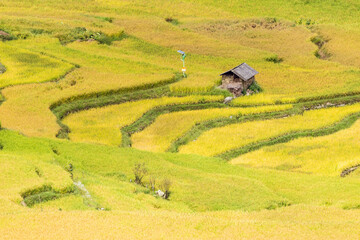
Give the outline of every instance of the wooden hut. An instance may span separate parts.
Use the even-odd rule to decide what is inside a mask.
[[[221,74],[222,78],[222,83],[221,88],[226,89],[233,93],[236,97],[240,96],[244,90],[246,91],[249,87],[255,80],[255,75],[259,73],[258,72],[247,64],[243,63],[238,66]]]

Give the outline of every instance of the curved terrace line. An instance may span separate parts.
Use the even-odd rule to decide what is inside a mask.
[[[60,129],[56,136],[56,137],[61,138],[68,138],[68,134],[70,131],[69,127],[62,123],[62,119],[70,114],[77,112],[95,108],[103,107],[118,104],[139,100],[157,98],[157,97],[170,96],[172,95],[170,89],[169,84],[182,80],[182,76],[179,74],[175,74],[174,77],[156,83],[152,83],[130,88],[123,88],[115,90],[111,90],[102,92],[97,92],[89,94],[83,95],[79,95],[78,97],[61,100],[51,105],[50,109],[57,118],[57,122],[60,127]]]
[[[308,102],[300,103],[296,104],[293,108],[288,110],[277,112],[263,113],[250,115],[232,119],[226,118],[220,118],[202,122],[196,125],[191,129],[176,140],[171,145],[167,151],[170,152],[178,152],[179,146],[185,145],[194,140],[198,138],[202,133],[210,130],[214,128],[222,127],[230,124],[246,122],[251,121],[255,121],[273,119],[286,117],[292,115],[296,115],[301,114],[305,111],[316,109],[332,107],[342,105],[350,105],[355,103],[360,102],[360,96],[349,96],[351,97],[336,98],[330,103],[328,99],[324,100]],[[250,151],[256,150],[262,147],[262,145],[258,146],[250,146],[246,145],[250,148],[245,152],[243,152],[246,146],[241,147],[241,148],[228,151],[217,156],[228,160]],[[231,157],[230,158],[226,157],[228,153]],[[270,140],[262,140],[262,142],[266,142]],[[284,141],[289,141],[292,139],[288,140],[284,139]],[[277,144],[274,143],[270,145]],[[339,129],[338,131],[343,129]]]
[[[299,109],[293,107],[293,108],[288,110],[282,111],[277,111],[262,113],[256,113],[243,116],[236,118],[232,118],[224,117],[205,121],[198,123],[172,143],[170,147],[165,151],[169,152],[178,152],[180,146],[185,145],[190,142],[198,138],[202,133],[211,129],[221,127],[232,124],[252,121],[272,119],[281,118],[289,116],[293,114],[298,114]]]
[[[281,143],[285,143],[298,138],[307,137],[316,137],[330,135],[344,129],[351,127],[360,117],[360,112],[352,114],[333,124],[325,127],[313,130],[298,131],[292,132],[272,138],[252,143],[239,148],[236,148],[219,154],[214,156],[221,158],[225,160],[230,160],[246,153],[254,151],[266,146],[275,145]]]
[[[209,109],[216,108],[224,108],[229,106],[220,102],[205,102],[207,103],[184,104],[168,105],[166,106],[156,107],[150,110],[145,113],[137,120],[131,124],[122,128],[121,130],[122,136],[122,142],[121,147],[129,147],[132,145],[131,141],[131,137],[134,133],[139,132],[143,130],[152,124],[160,115],[169,113],[176,112],[191,110]]]
[[[330,107],[324,103],[329,103],[329,99],[306,102],[295,105],[294,108],[285,111],[254,114],[233,119],[225,118],[220,118],[199,123],[181,137],[171,144],[171,147],[166,151],[173,152],[177,152],[179,147],[186,144],[196,138],[204,132],[214,128],[236,123],[251,121],[270,119],[280,118],[296,114],[300,114],[304,111],[316,108]],[[61,129],[57,135],[58,138],[68,138],[69,128],[61,122],[61,119],[71,113],[96,107],[101,107],[114,104],[143,99],[154,98],[158,97],[158,91],[162,91],[166,88],[166,93],[163,92],[164,95],[171,96],[172,94],[166,85],[163,87],[137,91],[119,95],[115,94],[111,95],[105,95],[98,98],[93,98],[91,102],[81,98],[77,103],[81,102],[82,110],[75,110],[71,108],[77,105],[72,103],[62,105],[52,110],[58,119],[58,123],[61,127]],[[144,115],[131,124],[121,129],[123,138],[121,147],[127,147],[131,146],[131,135],[144,129],[153,123],[157,117],[162,114],[187,110],[206,109],[224,107],[239,107],[237,106],[230,106],[219,103],[207,103],[203,104],[180,104],[157,107],[150,110],[143,114]],[[356,95],[333,99],[332,104],[352,104],[360,101],[360,96]],[[66,106],[65,109],[61,107]]]

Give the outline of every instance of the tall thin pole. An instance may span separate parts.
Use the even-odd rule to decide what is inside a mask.
[[[188,77],[186,76],[186,72],[185,61],[186,53],[180,50],[176,51],[181,54],[181,57],[180,58],[183,63],[183,69],[182,67],[183,76],[184,78]]]

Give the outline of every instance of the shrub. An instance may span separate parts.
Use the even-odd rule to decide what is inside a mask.
[[[291,203],[290,202],[286,200],[281,200],[283,201],[271,201],[267,207],[265,208],[268,210],[273,210],[278,208],[291,206]]]
[[[266,61],[275,63],[279,63],[283,62],[283,58],[279,58],[277,55],[273,55],[275,56],[272,56],[265,58]]]
[[[249,86],[249,90],[250,90],[254,92],[261,92],[262,90],[262,89],[259,84],[255,81]]]
[[[92,39],[97,41],[102,44],[105,44],[110,45],[113,41],[117,41],[121,40],[126,37],[126,35],[122,30],[121,32],[110,35],[108,35],[100,31],[101,32],[95,32],[91,30],[89,30],[83,27],[77,27],[68,32],[63,34],[59,34],[55,35],[63,45],[77,40],[84,41],[86,41]]]
[[[5,71],[6,73],[6,67],[0,63],[0,74],[4,73]]]
[[[112,23],[113,22],[113,18],[111,17],[107,17],[95,16],[95,18],[105,21],[110,22],[108,23]]]
[[[179,23],[179,21],[178,20],[171,17],[167,17],[166,19],[165,17],[165,21],[174,25],[178,25]]]
[[[314,54],[315,56],[320,59],[327,59],[332,56],[331,55],[327,50],[328,49],[322,48],[319,49],[314,52]]]
[[[170,193],[170,190],[172,183],[169,179],[165,178],[167,179],[164,179],[159,187],[160,187],[160,190],[164,192],[164,196],[163,197],[164,199],[168,199],[170,195],[171,191]]]
[[[133,171],[135,178],[135,183],[141,185],[142,183],[142,179],[147,175],[148,171],[145,165],[145,163],[139,163],[135,164],[135,165],[133,169]]]
[[[52,191],[52,187],[49,185],[43,185],[43,186],[36,188],[27,190],[22,193],[21,194],[21,195],[24,199],[32,195],[35,195],[43,192]]]
[[[61,195],[56,193],[52,191],[46,191],[48,192],[43,192],[33,195],[29,196],[24,199],[25,204],[29,207],[30,207],[36,204],[40,203],[45,202],[59,198]]]
[[[326,40],[321,36],[315,36],[310,39],[310,40],[320,48],[321,47],[325,44]]]
[[[4,41],[15,40],[16,38],[12,35],[0,29],[0,41]]]

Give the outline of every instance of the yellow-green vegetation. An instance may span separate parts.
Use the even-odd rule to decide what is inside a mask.
[[[22,194],[25,194],[47,186],[60,193],[65,192],[72,191],[73,187],[72,181],[68,172],[67,172],[54,161],[53,154],[49,145],[37,144],[31,144],[31,147],[23,147],[28,144],[27,140],[20,137],[19,135],[4,131],[0,131],[2,149],[0,154],[1,164],[0,164],[2,173],[0,179],[3,184],[0,190],[0,198],[6,200],[7,206],[17,208],[22,200]],[[0,209],[7,209],[1,203]]]
[[[7,100],[0,108],[0,117],[4,127],[20,131],[30,136],[54,137],[59,129],[55,118],[48,107],[53,103],[79,95],[87,95],[98,92],[105,92],[120,89],[127,89],[146,84],[153,84],[158,82],[167,81],[173,77],[173,71],[165,68],[163,71],[155,72],[158,68],[144,63],[139,56],[145,56],[140,51],[137,60],[122,60],[122,58],[116,58],[116,53],[107,46],[98,45],[94,43],[75,43],[70,46],[85,45],[78,50],[71,50],[69,47],[63,46],[56,40],[39,39],[38,42],[26,41],[20,44],[30,48],[43,47],[38,51],[45,51],[49,49],[50,55],[63,54],[67,60],[81,65],[81,68],[77,69],[69,74],[59,83],[34,84],[18,86],[4,89],[2,93]],[[113,52],[113,56],[99,56],[101,52]],[[87,49],[86,53],[83,49]]]
[[[206,156],[213,156],[230,150],[235,148],[239,148],[248,144],[277,137],[292,132],[308,130],[313,130],[328,126],[337,122],[349,115],[360,111],[360,104],[357,104],[349,106],[316,110],[306,111],[303,114],[279,119],[256,121],[229,125],[222,127],[212,129],[202,134],[199,138],[185,146],[180,147],[179,152],[190,154],[188,153],[198,154]]]
[[[79,142],[89,142],[116,145],[121,145],[121,128],[125,127],[138,119],[146,112],[154,108],[161,106],[212,101],[222,101],[222,96],[190,96],[188,97],[166,97],[154,99],[143,100],[100,108],[93,109],[73,114],[65,118],[63,121],[71,130],[69,136],[71,140]]]
[[[3,74],[0,75],[0,87],[2,88],[7,86],[14,85],[37,82],[36,83],[54,80],[58,80],[59,78],[63,76],[74,67],[71,64],[60,61],[60,60],[22,49],[10,46],[7,44],[0,42],[0,49],[1,53],[0,60],[2,64],[6,67],[7,71]]]
[[[230,162],[234,164],[242,164],[257,167],[267,167],[276,168],[282,170],[297,171],[328,175],[340,175],[341,171],[359,164],[358,155],[359,157],[359,135],[360,123],[358,120],[352,127],[327,136],[306,138],[294,140],[288,143],[280,144],[273,146],[265,147],[259,150],[240,156]]]
[[[40,213],[23,213],[12,216],[0,217],[0,233],[6,239],[39,239],[39,235],[45,239],[114,239],[120,238],[125,239],[197,239],[288,239],[289,235],[293,239],[357,239],[360,233],[358,226],[359,222],[358,215],[360,210],[343,210],[326,207],[314,207],[296,206],[271,211],[249,212],[180,213],[161,211],[148,212],[140,211],[128,212],[123,211],[101,212],[88,211],[82,212],[77,211],[67,212],[44,211]],[[24,224],[24,221],[31,222],[31,224]]]
[[[133,147],[144,150],[159,152],[167,151],[173,141],[180,137],[198,123],[212,119],[229,117],[234,118],[238,117],[238,116],[254,114],[266,112],[280,111],[292,108],[292,105],[279,105],[277,106],[246,108],[237,108],[215,109],[209,109],[189,111],[179,112],[161,115],[154,123],[144,130],[132,136]]]
[[[79,181],[85,185],[96,205],[92,205],[91,201],[84,196],[84,204],[95,207],[102,207],[109,210],[128,210],[161,208],[180,212],[239,209],[248,210],[271,209],[301,203],[318,205],[329,204],[340,207],[356,206],[358,202],[357,193],[359,191],[358,178],[343,179],[339,185],[339,177],[325,176],[320,176],[271,170],[259,170],[240,167],[231,165],[219,159],[202,157],[194,155],[190,156],[170,153],[157,154],[146,152],[141,152],[133,149],[58,141],[54,140],[27,138],[6,130],[2,130],[0,138],[4,148],[1,158],[18,155],[23,156],[29,155],[28,164],[34,165],[33,173],[37,178],[46,180],[46,171],[39,166],[39,176],[36,172],[35,165],[40,161],[56,164],[60,170],[52,174],[62,180],[53,184],[54,188],[59,189],[69,186],[70,174],[66,171],[71,163],[74,183]],[[133,170],[134,164],[140,161],[145,163],[149,173],[142,181],[148,183],[150,176],[155,176],[158,182],[168,177],[173,183],[169,201],[157,198],[145,187],[135,184],[129,180],[134,179]],[[68,198],[60,202],[66,206],[73,203]],[[50,209],[57,205],[46,205]],[[22,192],[20,188],[13,192]],[[226,189],[227,194],[221,194]],[[78,205],[78,199],[73,199]],[[326,203],[330,199],[331,203]]]
[[[54,200],[38,203],[31,209],[19,206],[20,197],[15,203],[11,195],[3,194],[0,203],[2,211],[8,213],[0,217],[0,228],[2,232],[11,227],[14,231],[3,233],[12,238],[22,238],[24,231],[35,234],[40,230],[33,221],[20,231],[16,230],[17,221],[31,219],[35,214],[44,231],[44,223],[48,227],[68,221],[62,229],[69,229],[58,234],[66,238],[68,233],[79,238],[93,233],[94,228],[90,227],[75,233],[70,222],[84,218],[98,224],[109,221],[116,221],[118,214],[129,219],[122,230],[112,233],[116,235],[132,226],[145,230],[139,222],[149,225],[148,213],[152,218],[159,217],[169,226],[163,231],[169,231],[175,224],[168,224],[174,216],[182,227],[181,219],[187,219],[186,229],[208,229],[207,231],[199,230],[204,236],[215,237],[224,232],[224,229],[212,228],[221,224],[229,224],[227,228],[231,237],[234,232],[233,228],[235,219],[246,220],[250,227],[271,224],[264,229],[264,236],[278,233],[278,231],[271,233],[270,229],[273,224],[302,230],[303,223],[313,227],[316,221],[320,226],[315,230],[322,234],[327,229],[322,222],[336,214],[342,214],[347,220],[341,221],[345,228],[335,233],[342,237],[344,233],[343,230],[356,224],[357,210],[342,210],[337,207],[350,209],[360,205],[356,194],[359,190],[359,178],[340,179],[337,177],[312,175],[271,170],[259,170],[233,166],[219,159],[175,154],[156,154],[129,149],[31,138],[27,138],[9,131],[1,130],[0,137],[4,150],[0,154],[2,160],[14,156],[28,156],[28,165],[38,166],[42,174],[38,175],[35,168],[29,169],[39,181],[46,179],[46,169],[37,163],[49,159],[61,169],[53,175],[62,180],[52,186],[67,186],[70,175],[65,171],[71,163],[74,182],[82,182],[89,192],[90,197],[79,190]],[[155,174],[157,179],[170,178],[173,183],[171,196],[169,201],[156,197],[146,188],[130,182],[133,178],[132,167],[140,160],[145,163],[150,174]],[[14,169],[11,176],[17,176],[16,187],[11,190],[19,195],[28,185],[32,187],[36,186],[36,181],[31,185],[30,178],[21,174],[22,169]],[[276,209],[249,213],[238,211],[222,211],[221,210],[245,210]],[[96,208],[105,208],[108,212],[80,211]],[[325,214],[318,218],[312,214],[315,210]],[[45,220],[58,215],[57,222]],[[54,231],[45,231],[48,237],[53,237]],[[20,187],[21,181],[30,182]],[[91,226],[80,221],[80,226]],[[308,235],[314,234],[314,230],[308,230]],[[107,230],[104,225],[99,231]],[[219,210],[212,213],[207,210]],[[184,230],[185,237],[189,232]],[[332,207],[326,207],[322,205],[332,205]],[[129,221],[135,221],[133,226]],[[284,238],[289,233],[284,232]],[[148,182],[148,175],[144,181]],[[176,225],[178,230],[183,229]],[[296,222],[294,226],[294,213]]]
[[[188,78],[171,86],[172,91],[185,93],[211,90],[219,81],[218,74],[244,61],[259,70],[258,81],[264,89],[263,97],[259,96],[240,98],[236,101],[250,105],[254,103],[273,103],[279,100],[287,102],[299,98],[359,91],[359,71],[354,67],[358,54],[350,48],[346,52],[342,51],[339,38],[346,34],[337,34],[337,29],[330,24],[346,25],[347,40],[356,43],[356,13],[344,16],[341,11],[349,8],[346,4],[339,4],[331,11],[324,11],[327,7],[325,3],[282,3],[287,14],[259,9],[256,4],[248,2],[242,4],[243,11],[229,10],[237,7],[236,1],[218,6],[218,2],[210,1],[196,3],[188,2],[181,3],[175,2],[170,4],[163,1],[143,5],[138,2],[121,4],[103,1],[94,5],[83,2],[76,4],[70,1],[54,3],[34,1],[26,4],[35,4],[37,9],[25,10],[12,3],[3,3],[1,19],[2,27],[20,40],[6,42],[7,45],[39,52],[65,60],[80,66],[76,74],[65,78],[62,83],[6,89],[3,93],[9,101],[0,110],[4,126],[32,136],[54,137],[59,129],[48,108],[54,102],[77,95],[130,87],[169,79],[174,71],[179,71],[181,66],[176,50],[183,49],[188,53],[187,62]],[[70,40],[83,39],[75,33],[77,28],[86,28],[86,32],[102,32],[110,35],[120,33],[124,30],[128,37],[114,42],[109,46],[105,44],[100,45],[95,42],[77,42],[61,45],[58,39],[63,40],[66,35]],[[325,61],[314,56],[317,46],[309,40],[318,34],[326,35],[329,40],[326,44],[330,52],[334,49],[330,61]],[[277,64],[264,60],[275,55],[284,59],[283,63]],[[178,22],[176,25],[164,20],[170,16]],[[18,119],[26,119],[33,124],[31,128]],[[306,7],[307,17],[297,13]],[[46,9],[46,17],[36,18],[43,13],[42,9]],[[78,8],[84,3],[88,8]],[[333,19],[333,11],[339,14]]]
[[[360,3],[356,0],[311,1],[307,0],[236,0],[230,1],[208,0],[157,0],[151,1],[75,0],[0,0],[0,86],[1,90],[0,121],[0,181],[0,235],[6,239],[246,239],[359,239],[359,213],[360,169],[343,178],[339,176],[342,171],[358,165],[360,116],[360,23]],[[242,96],[225,105],[223,101],[230,93],[216,88],[222,82],[219,74],[238,65],[245,61],[258,71],[256,81],[263,91],[250,96]],[[181,64],[177,50],[186,51],[186,78],[181,77]],[[138,185],[134,168],[142,165],[145,175]],[[168,199],[155,195],[157,189],[171,192]],[[330,108],[310,110],[334,105]]]

